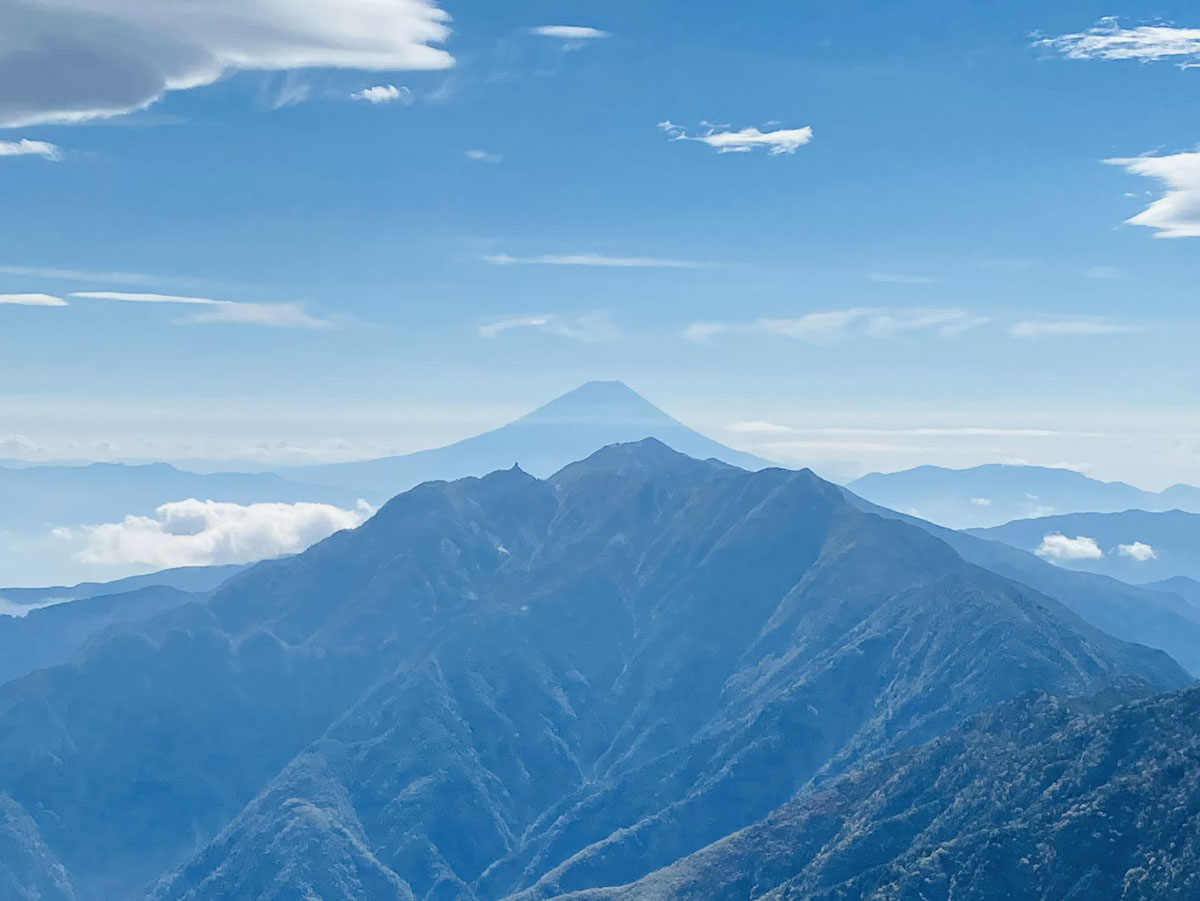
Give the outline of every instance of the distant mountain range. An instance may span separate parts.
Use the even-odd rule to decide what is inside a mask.
[[[51,537],[51,528],[122,521],[128,515],[150,516],[161,505],[190,498],[246,504],[269,502],[320,502],[351,509],[361,497],[376,506],[421,482],[484,474],[519,463],[527,471],[544,477],[606,445],[654,437],[700,459],[714,458],[749,469],[763,469],[767,461],[724,446],[679,423],[620,382],[589,382],[506,426],[448,446],[391,458],[281,470],[277,473],[191,473],[164,463],[140,465],[104,464],[0,468],[0,582],[15,584],[103,577],[103,567],[73,559],[77,546]]]
[[[920,527],[862,510],[856,498],[808,473],[771,469],[755,473],[680,456],[654,440],[607,448],[543,481],[514,468],[477,479],[425,484],[394,499],[357,530],[341,532],[296,557],[259,564],[222,585],[209,601],[186,603],[138,625],[117,626],[93,638],[75,664],[38,671],[0,687],[0,873],[10,896],[49,899],[409,898],[532,899],[636,881],[758,822],[816,784],[842,785],[846,805],[875,760],[952,731],[962,719],[1029,690],[1067,697],[1177,689],[1191,681],[1167,655],[1106,636],[1047,595],[972,564]],[[945,771],[967,780],[987,760],[949,754]],[[884,810],[872,821],[897,834],[918,828],[917,813],[892,823]],[[686,897],[732,897],[714,877]],[[890,807],[899,817],[917,797],[896,786]],[[836,871],[844,882],[870,866],[848,856]],[[876,856],[901,852],[880,834]],[[962,535],[969,542],[1027,557],[1003,546]],[[1098,578],[1054,569],[1066,579]]]
[[[545,477],[603,447],[653,437],[682,453],[702,460],[712,458],[752,471],[775,465],[750,454],[727,447],[683,425],[619,381],[592,381],[497,429],[442,447],[383,459],[278,470],[293,479],[357,491],[369,499],[381,501],[422,482],[484,475],[516,464],[533,475]]]
[[[847,485],[856,494],[879,505],[956,529],[992,527],[1017,519],[1080,512],[1119,512],[1127,510],[1166,511],[1176,509],[1200,513],[1200,488],[1179,484],[1158,493],[1146,491],[1122,482],[1101,482],[1071,470],[1019,465],[992,464],[961,470],[925,466],[894,473],[872,473]]]
[[[283,502],[314,501],[353,507],[354,493],[326,486],[296,483],[273,473],[231,473],[200,475],[180,470],[166,463],[133,466],[122,464],[97,463],[85,466],[32,466],[19,469],[0,469],[0,530],[27,530],[48,525],[76,525],[117,521],[127,515],[149,515],[163,503],[191,498],[246,504],[262,502]]]
[[[1062,567],[1108,575],[1133,583],[1145,583],[1183,576],[1193,580],[1200,579],[1200,514],[1179,511],[1153,512],[1132,510],[1119,513],[1080,513],[1014,521],[1001,526],[971,531],[976,535],[1040,554]]]

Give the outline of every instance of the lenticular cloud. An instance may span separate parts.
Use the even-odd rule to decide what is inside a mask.
[[[263,503],[247,505],[191,499],[161,505],[152,516],[127,516],[120,522],[86,527],[87,545],[75,556],[80,562],[99,564],[142,564],[160,567],[245,563],[297,553],[337,531],[359,525],[372,512],[364,502],[355,511],[317,503]]]
[[[285,70],[319,67],[379,70],[445,69],[453,64],[452,56],[437,46],[449,36],[448,15],[431,0],[208,0],[173,4],[158,0],[27,0],[0,4],[0,127],[57,122],[75,122],[118,115],[149,106],[166,92],[211,84],[228,72],[239,70]]]

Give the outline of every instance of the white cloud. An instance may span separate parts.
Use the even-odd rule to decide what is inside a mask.
[[[1157,553],[1153,547],[1143,542],[1132,542],[1134,543],[1118,545],[1117,549],[1118,555],[1124,557],[1132,559],[1138,562],[1147,562],[1151,560],[1157,559]]]
[[[52,307],[58,307],[67,306],[67,302],[59,297],[41,293],[17,293],[15,294],[0,294],[0,305],[8,304],[15,305]]]
[[[661,268],[688,269],[707,268],[709,264],[693,261],[665,258],[643,257],[626,257],[612,256],[595,253],[578,253],[574,254],[547,254],[528,257],[518,257],[506,254],[495,254],[484,256],[484,261],[494,265],[534,265],[573,266],[611,268]]]
[[[593,27],[564,25],[547,25],[529,29],[532,34],[561,41],[565,50],[577,49],[591,42],[601,39],[611,37],[610,33]]]
[[[1141,326],[1113,322],[1105,320],[1080,318],[1051,320],[1027,320],[1018,322],[1009,327],[1008,331],[1011,336],[1022,338],[1037,338],[1049,336],[1080,336],[1126,334],[1144,330]]]
[[[464,152],[467,158],[474,161],[490,163],[497,163],[502,162],[503,156],[480,149],[469,149]]]
[[[7,265],[0,265],[0,273],[20,277],[127,284],[146,284],[156,280],[151,276],[139,273],[115,271],[105,272],[92,272],[50,267],[38,267]]]
[[[334,68],[384,71],[446,68],[454,64],[451,56],[437,45],[449,37],[448,15],[431,0],[209,0],[168,4],[159,0],[26,0],[0,4],[0,128],[47,122],[69,123],[124,114],[151,105],[169,91],[198,88],[237,70],[282,71],[312,68]]]
[[[263,325],[290,328],[319,328],[329,326],[328,322],[309,315],[300,304],[292,303],[273,303],[239,302],[198,297],[144,293],[114,292],[75,292],[69,296],[77,298],[142,303],[155,303],[202,307],[204,311],[192,314],[177,321],[184,323],[230,323]]]
[[[785,425],[764,421],[740,421],[731,423],[725,427],[727,431],[737,434],[788,434],[795,433],[797,429]]]
[[[1145,156],[1133,158],[1112,158],[1104,162],[1125,168],[1129,173],[1157,179],[1163,183],[1166,192],[1140,213],[1129,219],[1127,223],[1155,229],[1159,238],[1200,237],[1200,150],[1161,156]]]
[[[673,141],[685,140],[703,143],[721,153],[739,153],[748,152],[764,147],[770,155],[794,154],[799,147],[809,143],[813,136],[813,129],[808,126],[791,129],[780,129],[764,132],[755,127],[749,127],[736,131],[719,129],[728,127],[704,124],[701,133],[694,135],[688,134],[687,130],[668,121],[659,122],[658,128],[664,130]]]
[[[969,503],[976,506],[986,507],[991,505],[992,501],[988,498],[984,497],[975,497],[970,498]]]
[[[722,333],[735,332],[747,333],[764,332],[810,342],[831,343],[856,335],[881,338],[907,331],[932,330],[943,337],[951,337],[988,322],[983,318],[957,308],[887,308],[862,307],[811,313],[792,318],[763,318],[751,323],[695,322],[683,331],[683,338],[694,341],[704,341]]]
[[[1045,535],[1035,553],[1039,556],[1052,560],[1065,561],[1099,559],[1103,558],[1103,553],[1093,538],[1082,536],[1071,538],[1059,533]]]
[[[479,334],[486,339],[494,339],[511,330],[530,328],[550,334],[586,342],[600,342],[614,339],[619,333],[606,313],[586,313],[581,315],[545,314],[507,318],[484,324],[479,329]]]
[[[190,499],[161,505],[152,516],[126,516],[121,522],[84,527],[87,545],[74,556],[78,561],[91,564],[138,564],[159,567],[245,563],[297,553],[337,531],[359,526],[372,511],[363,503],[354,511],[318,503],[265,503],[245,505]]]
[[[392,84],[384,84],[367,87],[350,95],[352,99],[378,105],[398,102],[407,103],[411,102],[412,96],[411,91],[406,87],[398,87]]]
[[[59,149],[56,145],[47,142],[25,139],[14,141],[8,141],[0,140],[0,157],[13,156],[37,156],[50,161],[57,161],[62,158]]]
[[[1135,60],[1144,61],[1179,60],[1185,65],[1200,58],[1200,29],[1178,27],[1165,23],[1127,28],[1121,27],[1116,17],[1105,17],[1090,29],[1081,32],[1039,39],[1035,45],[1052,49],[1072,60]]]

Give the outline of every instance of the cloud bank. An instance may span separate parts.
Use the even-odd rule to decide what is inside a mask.
[[[211,0],[171,3],[160,0],[23,0],[0,4],[0,127],[77,122],[120,115],[151,105],[169,91],[191,89],[213,83],[227,73],[239,70],[283,71],[318,67],[371,70],[438,70],[453,66],[453,58],[438,46],[449,37],[449,15],[430,0]]]
[[[85,527],[86,546],[74,556],[79,562],[105,565],[138,564],[164,568],[182,566],[246,563],[297,553],[337,531],[360,525],[372,511],[363,503],[354,511],[320,503],[265,503],[246,505],[190,499],[161,505],[152,516],[126,516],[121,522]]]

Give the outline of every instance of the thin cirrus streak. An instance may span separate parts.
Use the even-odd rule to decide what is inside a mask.
[[[648,268],[693,269],[709,268],[712,264],[696,261],[680,259],[633,256],[615,256],[596,253],[574,253],[572,254],[546,254],[524,257],[520,257],[507,254],[489,254],[482,259],[489,264],[502,266],[523,265],[572,266],[607,268]]]
[[[139,303],[170,304],[200,307],[205,309],[179,321],[186,323],[232,323],[274,326],[286,328],[321,328],[329,326],[330,322],[313,317],[307,313],[301,305],[293,303],[265,303],[232,301],[190,296],[149,293],[114,292],[75,292],[69,295],[73,298]]]

